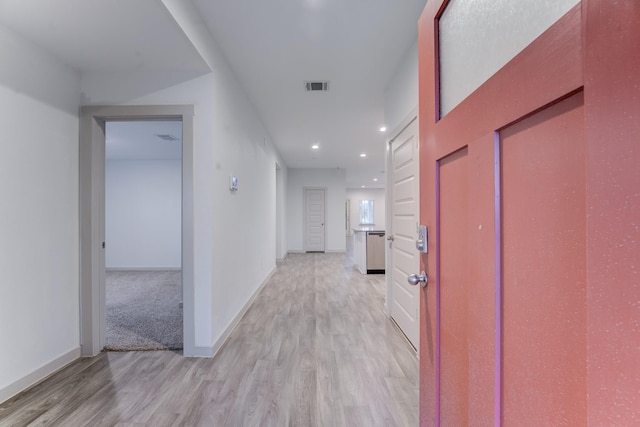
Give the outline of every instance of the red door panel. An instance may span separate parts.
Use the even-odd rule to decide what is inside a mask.
[[[502,368],[502,420],[505,425],[532,426],[553,425],[586,426],[586,245],[585,154],[583,96],[579,93],[501,131],[502,207]]]
[[[427,1],[419,26],[420,222],[430,227],[429,253],[420,260],[431,281],[421,295],[420,382],[420,425],[637,425],[640,421],[640,336],[638,326],[640,315],[640,190],[640,3],[635,0],[584,0],[442,119],[438,112],[438,19],[448,0]]]
[[[486,310],[494,310],[494,275],[492,267],[494,248],[493,205],[491,197],[493,189],[493,159],[494,139],[492,134],[438,161],[436,179],[438,191],[436,195],[438,240],[441,244],[438,249],[440,269],[434,282],[436,286],[436,300],[441,302],[437,308],[439,353],[436,378],[441,379],[437,387],[440,391],[440,395],[450,397],[441,401],[439,418],[446,421],[446,425],[487,425],[492,422],[494,405],[493,368],[495,325],[493,317],[486,316]]]
[[[583,94],[583,39],[582,8],[577,6],[441,120],[438,113],[437,60],[437,19],[447,1],[428,2],[419,27],[421,179],[421,222],[435,227],[435,238],[422,261],[432,280],[421,301],[421,425],[585,425],[587,418],[587,306],[586,151]]]
[[[441,394],[452,397],[443,401],[441,408],[442,417],[454,425],[467,425],[469,421],[470,388],[469,383],[470,324],[469,307],[470,285],[468,266],[468,225],[469,162],[468,150],[464,148],[438,162],[440,222],[440,265],[439,276],[441,305],[448,308],[440,314],[440,375],[447,380],[440,383]]]

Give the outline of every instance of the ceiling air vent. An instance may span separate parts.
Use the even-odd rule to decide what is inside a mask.
[[[155,136],[165,141],[179,141],[179,138],[175,137],[174,135],[166,134],[155,134]]]
[[[306,81],[305,84],[306,91],[312,92],[317,91],[328,91],[329,87],[329,82],[327,81]]]

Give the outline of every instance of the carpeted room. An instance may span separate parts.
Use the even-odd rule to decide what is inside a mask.
[[[106,275],[106,351],[114,351],[182,350],[183,345],[183,312],[181,302],[181,272],[173,270],[130,271],[108,271]]]
[[[182,284],[181,271],[181,146],[182,122],[147,121],[143,122],[106,122],[105,203],[106,279],[105,283],[106,325],[106,351],[181,350],[183,345]]]

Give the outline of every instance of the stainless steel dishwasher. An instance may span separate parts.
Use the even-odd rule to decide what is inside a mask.
[[[385,231],[368,231],[366,234],[366,265],[367,274],[385,274]]]

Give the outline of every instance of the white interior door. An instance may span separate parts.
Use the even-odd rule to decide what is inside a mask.
[[[325,252],[325,189],[305,189],[305,251],[310,252]]]
[[[390,292],[390,304],[389,311],[391,316],[417,350],[419,343],[419,287],[408,285],[407,276],[419,270],[420,257],[415,245],[419,211],[418,197],[419,193],[418,164],[418,131],[417,120],[414,119],[391,143],[391,186],[390,193],[392,221],[392,229],[390,233],[391,265]]]

